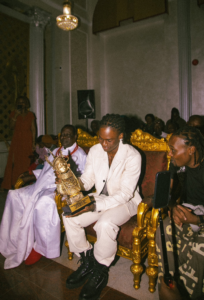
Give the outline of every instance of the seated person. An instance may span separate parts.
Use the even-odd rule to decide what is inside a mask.
[[[178,128],[180,128],[186,125],[186,121],[180,117],[180,114],[178,109],[174,107],[173,109],[172,107],[171,114],[171,119],[169,119],[166,123],[166,128],[168,127],[168,123],[170,122],[174,122],[177,123]],[[165,130],[166,132],[166,129]]]
[[[188,119],[187,125],[195,127],[200,130],[201,134],[204,135],[204,120],[202,116],[196,115],[192,115],[191,117],[190,115],[189,121]]]
[[[168,122],[168,123],[166,127],[166,133],[169,134],[176,132],[179,128],[177,123],[172,121]]]
[[[137,185],[141,170],[141,157],[138,151],[130,145],[122,143],[125,130],[125,125],[124,118],[118,115],[108,114],[102,118],[100,123],[99,136],[99,143],[91,148],[88,154],[84,174],[80,177],[81,187],[88,192],[95,184],[96,193],[92,194],[95,200],[95,204],[92,204],[79,213],[71,217],[63,216],[63,220],[69,245],[70,251],[81,257],[81,266],[69,276],[66,282],[66,286],[71,289],[81,286],[88,279],[80,294],[79,299],[90,300],[98,299],[103,288],[107,285],[109,268],[116,255],[117,249],[117,243],[116,239],[121,225],[128,221],[131,217],[137,214],[137,209],[138,205],[141,201]],[[96,222],[94,226],[97,236],[97,241],[93,247],[86,238],[84,227]]]
[[[203,280],[204,276],[204,187],[204,139],[200,132],[196,128],[188,126],[184,126],[171,136],[169,142],[171,161],[172,164],[170,170],[173,178],[175,170],[178,175],[182,175],[182,189],[180,205],[174,205],[169,216],[164,221],[164,227],[170,273],[174,275],[174,279],[177,283],[177,288],[184,299],[196,299],[202,295],[204,284]],[[160,234],[158,228],[156,240],[157,244],[158,264],[159,290],[164,270]],[[165,289],[165,293],[169,294],[171,290]]]
[[[50,155],[49,150],[52,151],[57,147],[58,140],[53,140],[51,136],[49,135],[40,135],[36,140],[36,142],[35,151],[31,157],[31,160],[34,156],[35,160],[33,163],[32,162],[28,169],[30,171],[38,169],[42,169],[44,167],[45,157]]]
[[[22,178],[25,184],[37,179],[35,183],[20,189],[14,190],[10,190],[8,194],[2,219],[0,230],[0,252],[6,259],[4,265],[5,269],[17,267],[25,259],[27,264],[31,264],[36,259],[40,257],[36,252],[48,258],[58,257],[60,254],[60,220],[54,198],[56,186],[55,182],[56,177],[52,168],[46,161],[43,170],[35,170],[31,176],[26,172]],[[76,176],[80,176],[84,170],[86,159],[86,153],[76,144],[77,136],[75,127],[71,125],[65,125],[61,131],[61,139],[62,147],[58,148],[53,151],[54,155],[59,155],[61,149],[63,156],[70,156],[69,161],[72,169]],[[53,157],[50,155],[48,160],[52,161]]]
[[[154,129],[153,136],[154,136],[159,139],[164,138],[166,138],[167,134],[164,131],[164,125],[165,125],[163,121],[164,120],[158,119],[157,118],[154,122]]]
[[[91,123],[91,128],[92,132],[91,130],[90,135],[94,136],[93,137],[98,135],[99,127],[99,121],[97,120],[93,120]]]
[[[145,124],[142,130],[145,132],[147,132],[152,135],[153,135],[154,131],[154,124],[155,118],[153,114],[148,114],[145,116],[146,126]]]
[[[49,156],[50,154],[49,150],[50,151],[52,151],[57,148],[58,140],[54,140],[50,135],[43,135],[39,144],[38,149],[36,149],[36,151],[39,155],[39,157],[37,161],[36,160],[37,165],[36,169],[42,169],[44,165],[45,160],[45,156]]]

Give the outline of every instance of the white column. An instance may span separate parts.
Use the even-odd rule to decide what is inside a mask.
[[[31,110],[36,114],[37,132],[37,136],[45,134],[45,112],[44,105],[45,107],[44,98],[44,29],[50,19],[50,14],[34,6],[28,13],[31,21],[30,24],[30,64],[29,69],[30,67],[29,74],[30,72],[29,81],[29,96],[31,104]]]
[[[191,49],[190,26],[190,0],[177,0],[178,14],[178,38],[179,60],[179,81],[180,95],[179,99],[181,116],[187,121],[192,112],[192,92],[191,69]]]

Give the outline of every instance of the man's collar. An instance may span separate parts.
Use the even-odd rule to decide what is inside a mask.
[[[77,143],[75,142],[72,146],[68,147],[67,147],[65,150],[63,146],[61,150],[62,152],[62,153],[67,155],[69,151],[71,153],[75,148]]]

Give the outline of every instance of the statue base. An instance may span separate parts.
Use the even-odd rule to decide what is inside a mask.
[[[74,215],[79,212],[81,211],[87,206],[92,205],[90,204],[95,203],[95,200],[93,200],[88,196],[85,197],[80,200],[75,202],[75,203],[62,207],[62,209],[64,213],[65,217],[67,215]]]

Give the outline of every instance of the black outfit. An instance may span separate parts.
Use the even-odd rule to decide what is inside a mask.
[[[167,217],[163,222],[167,251],[169,270],[175,275],[174,279],[177,283],[180,292],[184,299],[195,299],[198,297],[204,297],[203,293],[204,283],[203,279],[204,277],[204,234],[192,230],[191,224],[185,224],[181,227],[175,224]],[[174,166],[173,164],[170,164],[171,177],[175,180],[175,175],[177,175],[182,187],[182,201],[194,205],[204,205],[204,163],[201,163],[199,167],[194,168],[184,167],[179,168]],[[159,284],[164,271],[164,267],[161,241],[160,228],[157,229],[156,239],[158,258],[158,270]]]
[[[181,168],[177,167],[175,167],[171,162],[169,170],[171,174],[171,178],[175,179],[175,175],[177,175],[182,188],[181,198],[182,202],[188,203],[194,205],[204,205],[204,162],[202,162],[198,167],[194,168],[190,168],[186,166]]]

